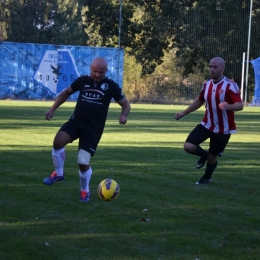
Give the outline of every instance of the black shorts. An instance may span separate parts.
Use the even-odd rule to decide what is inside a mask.
[[[210,139],[209,144],[209,152],[214,155],[219,155],[219,153],[223,152],[230,138],[231,134],[221,134],[215,133],[209,130],[200,124],[198,124],[191,132],[188,136],[186,140],[186,142],[191,143],[197,146],[198,146],[205,141],[205,140]]]
[[[63,131],[66,132],[71,138],[73,143],[76,139],[79,139],[78,149],[82,149],[88,152],[93,156],[97,148],[97,146],[101,137],[94,136],[86,134],[86,133],[70,121],[68,121],[64,124],[63,124],[59,131]]]

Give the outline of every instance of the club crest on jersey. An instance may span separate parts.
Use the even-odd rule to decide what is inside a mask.
[[[219,90],[219,95],[223,94],[224,92],[224,90],[222,89]]]
[[[104,83],[101,85],[101,89],[104,90],[104,91],[108,89],[108,84],[106,83]]]

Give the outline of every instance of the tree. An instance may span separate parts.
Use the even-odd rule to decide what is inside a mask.
[[[162,64],[166,53],[176,48],[176,64],[181,67],[185,77],[199,70],[203,73],[210,58],[214,56],[222,56],[230,65],[227,71],[228,76],[240,82],[241,54],[246,50],[250,1],[246,0],[196,0],[169,0],[165,1],[155,0],[124,0],[123,5],[121,39],[121,47],[125,49],[129,56],[134,56],[135,60],[142,66],[141,76],[149,75],[153,73],[158,65]],[[99,46],[108,47],[117,47],[119,34],[119,0],[113,0],[70,0],[49,0],[45,1],[23,0],[1,0],[0,32],[4,40],[10,41],[44,43]],[[260,0],[255,0],[252,21],[252,31],[259,32],[258,26],[260,18]],[[251,40],[251,57],[258,57],[257,49],[259,42],[259,33],[254,33]]]
[[[242,53],[246,50],[250,1],[238,0],[232,0],[220,1],[214,2],[205,0],[203,1],[199,1],[188,10],[183,20],[183,26],[179,28],[179,32],[175,31],[175,41],[174,45],[178,48],[177,56],[184,62],[184,69],[183,74],[188,75],[194,72],[192,68],[199,67],[203,71],[205,68],[205,61],[209,61],[213,56],[222,56],[229,64],[226,73],[237,82],[240,82],[241,78],[240,73]],[[259,21],[259,13],[255,11],[254,18],[254,22]],[[253,39],[252,44],[259,42],[259,35],[254,35],[258,39]],[[260,4],[258,0],[255,4],[255,8],[258,9]],[[253,54],[253,50],[251,55],[256,55],[256,53]],[[256,48],[251,49],[256,51]],[[254,27],[256,24],[252,23]]]
[[[3,11],[4,21],[5,41],[24,42],[42,43],[65,44],[86,44],[87,35],[84,33],[81,21],[81,11],[82,7],[78,1],[73,0],[71,1],[67,0],[63,1],[55,0],[40,1],[28,0],[8,0],[0,2]]]

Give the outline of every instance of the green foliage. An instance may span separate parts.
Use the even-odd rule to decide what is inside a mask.
[[[181,29],[181,33],[176,33],[176,45],[178,49],[177,55],[186,61],[184,73],[186,75],[193,72],[193,67],[198,65],[203,70],[205,65],[205,61],[209,61],[213,57],[220,55],[226,60],[234,65],[228,70],[226,72],[229,77],[234,78],[236,82],[240,82],[241,78],[240,71],[235,66],[241,67],[241,57],[237,57],[238,53],[242,54],[247,45],[247,37],[241,38],[239,33],[236,32],[240,31],[243,35],[247,31],[248,25],[248,15],[244,15],[247,11],[249,15],[249,3],[242,0],[238,1],[234,4],[234,1],[230,0],[231,1],[218,1],[217,3],[210,1],[198,1],[197,5],[188,10],[183,20],[184,25]],[[193,23],[197,26],[192,26]],[[233,75],[235,71],[237,74]]]
[[[165,52],[164,57],[164,62],[156,67],[155,71],[149,75],[142,76],[142,69],[141,64],[137,65],[134,56],[125,55],[124,78],[123,90],[130,101],[135,102],[167,104],[189,104],[196,98],[201,89],[202,84],[208,76],[208,72],[202,73],[199,68],[193,68],[195,73],[183,78],[183,66],[180,60],[176,55],[176,49],[172,49],[168,52]]]
[[[194,74],[204,75],[209,61],[212,57],[221,56],[229,63],[225,74],[240,85],[241,79],[241,65],[242,53],[247,50],[249,13],[250,1],[244,0],[220,0],[216,1],[206,0],[196,1],[192,0],[168,1],[147,0],[123,1],[120,47],[125,49],[128,57],[134,57],[138,70],[136,74],[140,75],[139,81],[145,81],[148,77],[150,82],[154,82],[158,67],[163,66],[170,52],[175,51],[174,62],[171,66],[176,67],[181,72],[183,79],[192,78]],[[28,0],[5,0],[0,2],[1,9],[0,14],[0,40],[23,42],[45,43],[95,46],[118,47],[119,39],[119,19],[120,1],[112,0],[81,0],[77,1],[61,0],[36,1]],[[260,1],[254,1],[253,6],[250,60],[257,58],[259,54],[259,36],[258,29],[260,17]],[[254,80],[253,72],[251,69],[249,77],[250,96],[253,96]],[[145,85],[145,92],[154,94],[152,89],[148,90],[151,86]],[[141,74],[139,69],[141,64]],[[161,86],[152,86],[153,88]],[[172,73],[169,69],[168,73]]]
[[[172,48],[178,48],[177,56],[183,61],[183,74],[188,75],[194,73],[194,68],[198,67],[203,71],[205,67],[205,62],[219,53],[232,63],[237,64],[240,59],[236,54],[244,52],[247,44],[248,17],[250,1],[238,0],[218,1],[214,2],[208,0],[198,1],[185,0],[179,1],[133,1],[125,0],[123,4],[123,16],[121,44],[123,48],[128,49],[129,55],[134,55],[136,59],[142,66],[142,75],[151,74],[159,64],[163,63],[164,53]],[[68,1],[52,0],[36,2],[31,0],[7,0],[1,2],[1,23],[3,37],[9,41],[84,45],[117,47],[118,43],[119,9],[119,1],[111,0],[102,1],[98,0],[93,2],[89,0],[79,1]],[[258,27],[260,2],[254,0],[254,7],[252,28]],[[252,57],[257,57],[255,52],[259,38],[256,34],[252,34]],[[229,72],[231,78],[240,81],[240,75],[234,75],[233,67]],[[240,34],[245,35],[241,42]]]
[[[87,42],[88,45],[97,46],[102,46],[113,47],[117,46],[118,42],[118,28],[119,10],[119,6],[117,1],[93,1],[89,0],[84,2],[84,7],[82,11],[83,17],[83,24],[85,28],[85,31],[89,38]]]
[[[3,16],[5,23],[6,41],[23,42],[44,43],[63,44],[84,44],[87,37],[83,32],[83,28],[81,24],[81,11],[82,7],[79,2],[74,0],[70,1],[66,0],[64,1],[50,0],[46,1],[18,0],[10,0],[1,2],[2,7],[4,11]]]
[[[68,145],[66,150],[65,181],[49,187],[42,184],[42,180],[52,172],[51,148],[54,135],[61,125],[73,112],[75,102],[66,102],[55,114],[54,118],[49,122],[44,119],[44,112],[51,106],[51,102],[0,101],[1,127],[0,165],[1,175],[0,185],[1,191],[0,258],[6,260],[17,259],[21,260],[36,259],[61,259],[65,260],[78,259],[117,259],[132,260],[213,259],[258,259],[260,251],[259,220],[259,161],[258,157],[259,145],[259,108],[248,107],[236,115],[238,133],[232,136],[210,184],[205,186],[198,186],[194,184],[203,173],[203,169],[199,170],[195,169],[196,157],[185,153],[183,149],[183,143],[188,133],[202,119],[204,108],[178,121],[174,121],[174,114],[184,109],[184,106],[156,105],[133,105],[127,125],[121,126],[117,123],[121,108],[116,104],[111,104],[106,128],[95,156],[91,160],[93,171],[90,187],[92,195],[90,203],[78,203],[79,192],[78,169],[76,161],[77,142]],[[105,178],[113,178],[119,183],[121,190],[118,198],[110,203],[99,199],[96,189],[100,181]],[[207,142],[202,146],[207,150]]]

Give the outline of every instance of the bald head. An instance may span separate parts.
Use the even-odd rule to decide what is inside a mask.
[[[209,62],[210,78],[215,82],[220,80],[224,77],[223,72],[224,74],[225,65],[225,61],[220,57],[213,57],[215,58],[211,59],[210,64]]]
[[[96,57],[92,62],[90,66],[91,73],[91,77],[95,83],[99,83],[101,81],[105,78],[105,75],[107,71],[107,62],[104,58],[100,57]]]
[[[101,57],[98,57],[96,58],[92,61],[91,67],[92,66],[106,68],[107,70],[107,61],[105,59]]]
[[[216,57],[214,58],[209,62],[213,62],[216,63],[224,69],[225,67],[225,63],[224,59],[223,59],[220,57]]]

